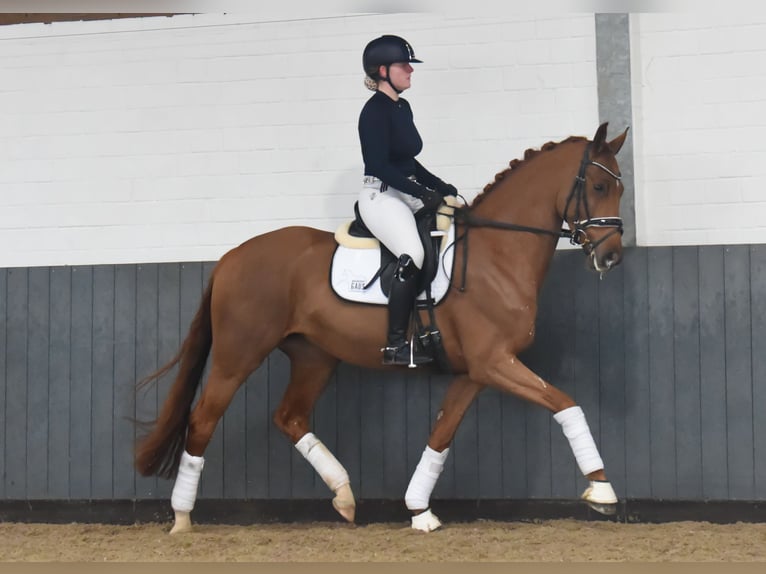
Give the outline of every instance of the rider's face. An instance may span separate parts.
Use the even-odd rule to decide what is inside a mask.
[[[411,75],[413,71],[413,67],[408,62],[392,63],[389,68],[390,74],[390,80],[397,89],[401,91],[408,89],[411,85]],[[380,69],[385,70],[385,66]],[[383,71],[381,75],[385,75]]]

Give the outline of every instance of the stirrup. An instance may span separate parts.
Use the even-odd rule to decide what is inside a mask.
[[[382,364],[387,365],[405,365],[411,368],[415,368],[419,365],[429,363],[433,361],[433,357],[426,355],[421,352],[415,350],[414,346],[411,341],[407,341],[403,344],[398,346],[386,346],[381,349],[383,355]]]

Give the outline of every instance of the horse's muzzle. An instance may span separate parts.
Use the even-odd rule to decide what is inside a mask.
[[[592,252],[590,257],[588,259],[590,266],[593,270],[603,273],[607,272],[621,263],[622,259],[621,251],[611,250],[607,251],[600,256],[597,250]]]

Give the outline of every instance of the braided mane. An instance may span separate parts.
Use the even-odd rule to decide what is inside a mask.
[[[481,193],[477,195],[471,205],[471,207],[477,206],[497,185],[501,181],[519,167],[543,152],[549,151],[562,144],[574,142],[587,141],[587,137],[577,136],[571,136],[560,142],[549,142],[544,144],[539,150],[530,148],[525,151],[523,159],[514,159],[509,162],[509,167],[495,175],[494,180],[486,185],[483,189]]]

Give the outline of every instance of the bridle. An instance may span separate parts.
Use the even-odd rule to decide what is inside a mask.
[[[591,145],[590,141],[585,149],[578,173],[575,180],[564,209],[564,221],[569,221],[568,213],[573,201],[575,206],[575,212],[571,230],[562,229],[559,237],[569,237],[571,245],[580,245],[588,255],[593,254],[596,248],[608,238],[617,233],[623,234],[623,220],[619,217],[591,217],[585,190],[585,171],[589,165],[596,166],[615,178],[618,185],[622,185],[621,177],[613,172],[605,166],[588,158]],[[612,228],[611,231],[595,242],[591,241],[586,230],[591,227],[602,228]],[[581,209],[586,218],[581,220]]]
[[[465,267],[467,263],[468,231],[469,227],[484,227],[552,236],[556,238],[568,238],[571,244],[581,246],[587,256],[591,257],[597,270],[603,274],[604,271],[597,266],[595,249],[611,236],[617,233],[623,234],[623,220],[619,217],[591,217],[585,186],[586,180],[585,174],[588,166],[595,166],[613,176],[619,185],[622,185],[622,178],[600,163],[591,160],[589,154],[593,142],[588,142],[583,153],[578,172],[565,205],[563,220],[568,224],[570,207],[574,206],[573,222],[569,229],[562,227],[559,231],[516,224],[476,216],[465,208],[454,209],[454,220],[466,225],[466,231],[462,238],[464,242],[463,278],[465,282]],[[611,231],[595,242],[590,239],[587,233],[588,228],[611,228]],[[464,290],[465,284],[459,290]]]

